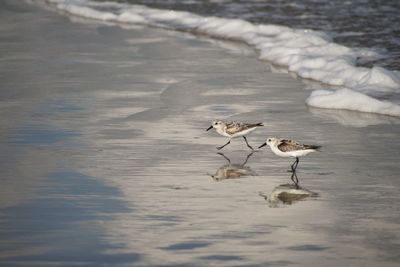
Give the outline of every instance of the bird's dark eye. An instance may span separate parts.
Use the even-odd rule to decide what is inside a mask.
[[[268,139],[268,142],[271,142],[271,139]]]

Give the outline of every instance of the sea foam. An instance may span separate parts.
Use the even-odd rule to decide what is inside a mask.
[[[394,116],[398,116],[400,113],[400,106],[390,102],[385,101],[381,101],[364,94],[345,88],[333,91],[329,90],[317,90],[313,91],[306,101],[308,105],[321,108],[340,109],[351,110],[355,110],[363,112],[375,113],[389,115]]]
[[[400,73],[378,67],[368,68],[357,66],[357,60],[361,58],[373,58],[377,56],[374,52],[364,49],[353,49],[334,43],[328,35],[318,31],[293,29],[288,27],[275,25],[258,25],[239,19],[229,19],[217,17],[204,17],[189,12],[157,9],[144,6],[113,2],[97,2],[89,0],[45,0],[45,2],[54,5],[57,9],[70,14],[92,19],[127,24],[125,23],[140,24],[204,34],[214,37],[244,42],[258,50],[260,59],[269,61],[277,65],[285,66],[300,77],[315,80],[330,85],[343,87],[337,91],[321,90],[314,91],[306,101],[307,105],[323,108],[343,109],[375,113],[393,116],[400,116],[400,108],[399,103],[391,102],[389,98],[384,101],[371,97],[378,92],[400,93]]]

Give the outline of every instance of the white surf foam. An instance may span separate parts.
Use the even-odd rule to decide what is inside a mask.
[[[45,2],[52,4],[59,10],[75,15],[98,20],[120,23],[143,24],[147,25],[206,34],[213,37],[242,41],[256,48],[260,54],[260,59],[267,60],[275,64],[284,66],[301,77],[315,80],[326,84],[339,86],[347,88],[336,91],[328,91],[320,90],[313,92],[306,102],[308,105],[323,108],[345,109],[366,112],[370,112],[394,116],[400,116],[400,108],[399,103],[391,103],[366,96],[378,92],[400,92],[400,74],[378,67],[368,68],[356,66],[358,58],[372,58],[377,56],[374,52],[362,49],[353,49],[332,42],[329,36],[323,33],[310,30],[301,30],[275,25],[258,25],[239,19],[228,19],[216,17],[204,17],[188,12],[156,9],[143,6],[112,2],[96,2],[89,0],[45,0]]]
[[[365,112],[382,114],[394,116],[398,116],[400,113],[400,106],[390,102],[385,101],[381,101],[361,93],[345,88],[333,91],[329,90],[317,90],[313,91],[306,101],[307,104],[314,107],[335,109],[339,109],[354,110]]]

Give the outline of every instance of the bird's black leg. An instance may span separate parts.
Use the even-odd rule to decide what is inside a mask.
[[[294,171],[291,176],[291,179],[295,185],[298,190],[299,187],[298,182],[299,184],[299,182],[296,172]]]
[[[291,180],[292,180],[295,185],[296,183],[296,182],[294,178],[294,173],[295,175],[294,171],[291,176]]]
[[[291,166],[291,171],[294,172],[294,166],[296,162],[296,160]]]
[[[296,159],[294,168],[294,172],[296,172],[299,161],[299,159],[297,156]]]
[[[243,135],[244,140],[245,140],[247,145],[250,149],[254,150],[253,147],[250,146],[248,142],[246,137],[244,136]]]
[[[216,153],[222,156],[227,160],[230,165],[231,163],[230,159],[223,154],[223,153],[220,152]]]
[[[223,148],[229,144],[230,144],[230,140],[231,141],[230,139],[227,143],[222,146],[216,148],[219,150]]]
[[[299,158],[297,156],[295,161],[291,166],[292,173],[293,172],[295,172],[297,168],[297,166],[299,162]]]
[[[254,151],[252,152],[251,153],[247,155],[246,159],[242,165],[240,166],[245,166],[247,163],[250,157],[253,155]]]

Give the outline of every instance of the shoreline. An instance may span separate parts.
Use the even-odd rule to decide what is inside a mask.
[[[400,117],[400,99],[398,95],[400,91],[400,74],[395,71],[390,71],[378,66],[370,68],[358,66],[358,61],[377,57],[376,52],[365,49],[354,49],[334,43],[326,33],[308,30],[300,30],[282,26],[266,24],[253,24],[243,19],[229,19],[217,17],[203,17],[194,13],[181,11],[157,9],[139,5],[124,4],[116,2],[101,3],[89,0],[77,2],[66,2],[66,0],[50,0],[50,4],[55,6],[57,10],[76,16],[105,21],[146,25],[189,32],[203,33],[212,38],[220,38],[243,42],[258,51],[258,58],[266,60],[274,64],[286,66],[288,70],[301,77],[321,82],[322,90],[313,91],[306,102],[307,105],[322,108],[330,108],[352,110]],[[342,87],[337,91],[333,89],[338,86]],[[352,99],[357,98],[356,104]]]

